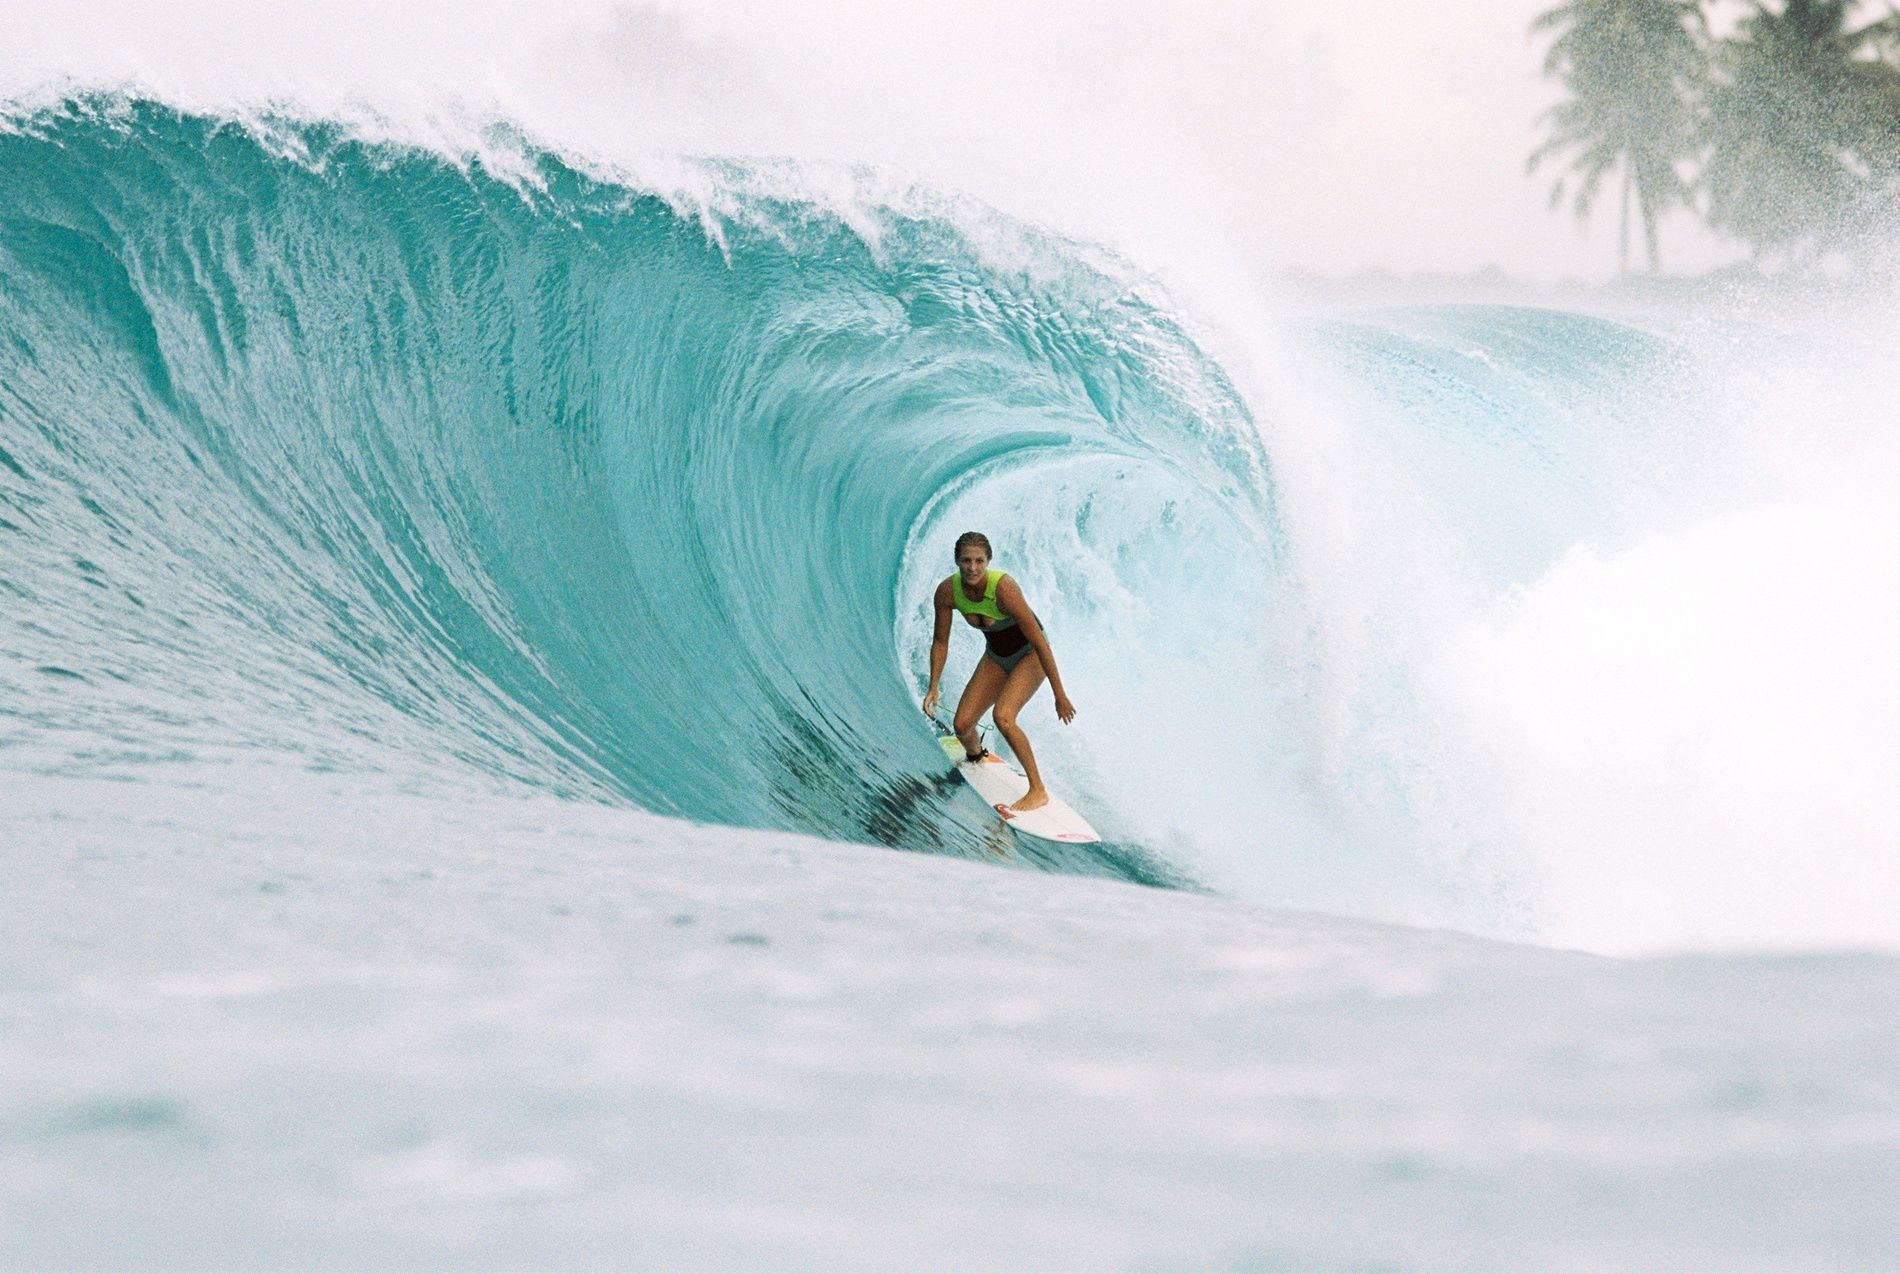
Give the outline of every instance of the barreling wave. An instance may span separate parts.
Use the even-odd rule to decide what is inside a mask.
[[[947,775],[919,712],[933,588],[958,531],[984,529],[1045,620],[1082,717],[1060,730],[1043,695],[1029,710],[1040,757],[1110,842],[1035,860],[1047,868],[1219,889],[1279,903],[1594,943],[1892,938],[1891,647],[1895,569],[1884,318],[1850,358],[1827,325],[1794,343],[1716,310],[1632,324],[1553,310],[1447,305],[1219,329],[1248,360],[1246,396],[1147,279],[1102,251],[878,174],[776,162],[667,161],[665,180],[595,172],[498,128],[474,157],[371,141],[365,126],[197,116],[146,101],[99,97],[14,115],[0,150],[0,770],[220,779],[209,767],[261,758],[433,784],[481,781],[710,821],[985,857],[1008,842],[976,799]],[[979,644],[960,632],[946,684],[953,696]],[[1838,757],[1825,784],[1790,788],[1817,756]]]
[[[1271,555],[1265,468],[1243,404],[1221,371],[1125,270],[1032,229],[916,196],[842,213],[739,164],[703,165],[714,198],[689,208],[529,150],[516,174],[355,139],[321,123],[245,127],[144,102],[90,100],[16,119],[0,147],[0,589],[6,593],[0,715],[12,767],[101,769],[269,753],[332,769],[469,769],[576,798],[630,802],[667,814],[954,852],[986,853],[984,820],[942,771],[916,705],[921,654],[893,644],[913,631],[920,582],[950,569],[945,518],[970,512],[972,492],[1017,491],[1016,527],[990,527],[1052,628],[1072,634],[1174,555]],[[1182,878],[1157,857],[1115,843],[1056,867],[1165,882]],[[1030,566],[1019,555],[1071,542],[1088,553]]]

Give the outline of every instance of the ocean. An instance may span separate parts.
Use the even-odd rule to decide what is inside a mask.
[[[1198,308],[1137,259],[952,191],[856,166],[702,156],[650,181],[495,124],[479,156],[395,141],[303,112],[226,114],[102,91],[16,109],[0,136],[0,1225],[0,1265],[14,1269],[1881,1270],[1900,1266],[1900,818],[1890,784],[1900,753],[1900,544],[1884,311],[1766,305],[1738,297],[1292,305],[1270,294]],[[946,768],[922,713],[932,590],[966,529],[985,530],[1046,624],[1080,717],[1060,727],[1043,695],[1023,717],[1054,786],[1105,833],[1097,847],[1016,840]],[[958,633],[945,697],[952,703],[978,647]]]

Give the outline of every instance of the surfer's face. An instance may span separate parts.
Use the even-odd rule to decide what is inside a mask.
[[[989,555],[978,546],[968,546],[958,556],[957,562],[963,580],[973,586],[983,581],[989,565]]]

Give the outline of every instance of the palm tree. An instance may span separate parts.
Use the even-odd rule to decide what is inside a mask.
[[[1854,0],[1788,0],[1777,10],[1757,0],[1732,39],[1719,46],[1704,120],[1708,152],[1701,178],[1712,226],[1748,241],[1757,252],[1814,252],[1851,246],[1872,214],[1900,199],[1900,20],[1894,15],[1855,27]]]
[[[1528,170],[1534,173],[1547,162],[1568,155],[1568,172],[1555,182],[1550,199],[1553,208],[1569,197],[1577,218],[1588,219],[1605,179],[1620,170],[1622,185],[1619,263],[1628,272],[1632,200],[1644,231],[1650,271],[1661,268],[1657,228],[1662,213],[1689,200],[1690,188],[1678,166],[1694,156],[1697,143],[1696,102],[1703,74],[1706,28],[1696,0],[1571,0],[1534,21],[1532,34],[1557,33],[1544,61],[1544,72],[1562,81],[1570,96],[1544,114],[1549,136],[1529,157]]]

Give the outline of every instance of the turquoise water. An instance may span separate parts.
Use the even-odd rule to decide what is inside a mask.
[[[915,193],[852,215],[770,190],[757,169],[709,161],[701,174],[717,197],[695,208],[592,177],[534,150],[508,179],[428,153],[369,145],[321,124],[243,127],[142,102],[93,99],[18,120],[0,146],[0,571],[4,763],[25,771],[95,773],[283,754],[319,770],[479,774],[561,795],[712,821],[984,857],[998,849],[984,810],[948,778],[920,713],[927,597],[958,531],[981,525],[1051,627],[1084,718],[1073,736],[1041,726],[1071,791],[1110,833],[1101,851],[1031,859],[1047,867],[1183,885],[1199,881],[1193,825],[1156,825],[1114,759],[1148,747],[1264,758],[1261,769],[1223,779],[1219,832],[1288,864],[1287,881],[1421,872],[1390,823],[1368,825],[1363,776],[1391,768],[1375,747],[1318,779],[1313,685],[1328,671],[1308,641],[1329,603],[1276,500],[1274,437],[1224,370],[1138,273],[1100,252],[970,206]],[[1416,310],[1310,324],[1302,338],[1384,413],[1383,451],[1418,477],[1465,565],[1501,587],[1529,578],[1604,513],[1602,436],[1566,421],[1667,361],[1666,345],[1616,324],[1535,310]],[[1407,709],[1402,669],[1369,676],[1352,709],[1361,736]]]
[[[609,179],[496,129],[492,162],[375,144],[324,123],[214,119],[102,96],[0,127],[0,1186],[0,1269],[1681,1269],[1892,1270],[1900,1173],[1898,946],[1900,543],[1887,317],[1748,328],[1715,305],[1677,324],[1478,304],[1258,316],[1174,300],[1136,265],[962,199],[796,162],[696,161],[678,186]],[[947,774],[920,712],[930,589],[969,528],[985,529],[1049,626],[1079,718],[1061,729],[1043,696],[1023,717],[1056,787],[1109,835],[1091,851],[1036,855]],[[1551,948],[1727,950],[1625,961]],[[960,631],[946,684],[954,697],[977,643]]]

